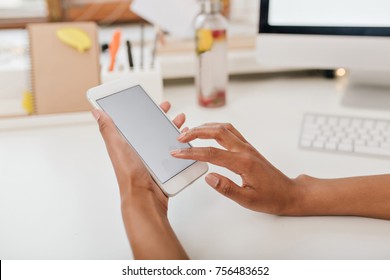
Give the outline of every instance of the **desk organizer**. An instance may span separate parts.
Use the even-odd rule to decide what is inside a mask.
[[[131,69],[127,67],[121,71],[122,70],[115,70],[111,72],[107,71],[108,67],[102,67],[101,78],[102,83],[106,83],[114,80],[121,79],[128,79],[136,84],[140,84],[145,90],[153,99],[153,100],[159,104],[164,100],[163,89],[163,81],[161,72],[161,68],[159,63],[155,63],[154,67],[146,67],[142,69],[138,68]]]

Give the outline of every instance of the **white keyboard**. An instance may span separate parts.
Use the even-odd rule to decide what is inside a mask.
[[[390,120],[370,119],[364,118],[313,114],[309,113],[304,116],[299,144],[301,148],[307,149],[328,151],[337,152],[341,152],[390,157]]]

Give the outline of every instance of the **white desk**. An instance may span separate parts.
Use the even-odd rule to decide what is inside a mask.
[[[11,122],[0,120],[0,259],[126,259],[132,257],[121,220],[118,191],[113,171],[97,127],[89,114],[79,114],[66,117],[45,117],[39,120],[21,118]],[[170,201],[169,217],[173,227],[190,256],[199,259],[390,259],[390,221],[352,217],[307,217],[303,218],[281,217],[252,212],[241,207],[223,197],[206,185],[202,178]],[[187,113],[189,126],[211,121],[232,122],[270,161],[291,177],[304,173],[320,177],[333,177],[385,173],[389,173],[390,160],[298,150],[297,145],[302,114],[306,111],[390,118],[390,112],[360,111],[340,107],[341,94],[335,82],[317,78],[250,80],[232,82],[229,94],[229,105],[222,109],[210,110],[199,108],[195,103],[195,96],[191,84],[166,87],[166,98],[172,101],[175,113],[183,111]],[[56,126],[52,124],[23,130],[24,125],[43,122],[69,122],[74,124]],[[211,171],[229,173],[212,165]],[[21,127],[10,130],[5,128],[11,125]]]

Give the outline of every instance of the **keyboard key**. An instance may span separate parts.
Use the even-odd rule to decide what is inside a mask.
[[[388,123],[384,121],[378,121],[375,126],[375,128],[382,131],[386,129],[388,127]]]
[[[378,135],[374,135],[373,138],[374,141],[379,142],[384,142],[385,140],[386,139],[382,136]]]
[[[382,132],[381,131],[374,128],[369,132],[372,136],[377,136],[382,134]]]
[[[313,143],[313,147],[316,148],[322,149],[323,148],[325,143],[322,141],[314,141]]]
[[[370,129],[374,128],[374,123],[375,125],[374,121],[370,120],[365,120],[363,124],[364,129],[365,128]]]
[[[349,125],[350,123],[350,119],[346,118],[341,118],[339,124],[340,122],[340,126],[345,127]]]
[[[361,127],[362,123],[362,120],[358,119],[354,119],[351,124],[351,125],[353,128],[357,128]]]
[[[355,147],[356,145],[363,146],[366,144],[366,141],[359,139],[355,140],[354,143]]]
[[[382,131],[382,135],[387,136],[385,137],[390,136],[390,130],[384,130],[386,131]]]
[[[355,133],[349,133],[348,132],[347,137],[354,140],[358,138],[359,136],[359,134]]]
[[[337,147],[336,143],[331,143],[329,142],[325,144],[325,148],[328,150],[336,150],[337,148]]]
[[[383,143],[382,142],[381,147],[386,149],[390,149],[390,143]]]
[[[322,116],[320,116],[316,119],[316,123],[320,125],[327,123],[326,122],[326,118]]]
[[[327,131],[323,133],[323,136],[329,139],[329,138],[333,137],[333,132],[331,131]]]
[[[366,146],[371,147],[379,147],[379,143],[375,141],[368,141]]]
[[[316,141],[325,142],[327,139],[327,137],[321,136],[317,136],[316,139]]]
[[[353,140],[351,139],[342,139],[340,143],[340,144],[347,145],[352,145],[353,144]]]
[[[341,139],[345,138],[346,134],[342,132],[338,132],[334,135],[338,138]]]
[[[367,134],[368,132],[369,131],[365,128],[358,128],[357,131],[357,133],[363,135],[363,134]]]
[[[342,144],[342,143],[338,145],[338,150],[347,152],[351,152],[353,151],[353,147],[352,144]]]
[[[332,126],[334,126],[338,124],[338,118],[334,117],[331,117],[329,118],[327,123]]]
[[[377,155],[386,156],[390,156],[390,149],[385,149],[377,147],[355,146],[355,152],[366,154]]]

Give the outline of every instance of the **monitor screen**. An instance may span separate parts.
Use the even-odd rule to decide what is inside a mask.
[[[260,19],[260,33],[276,33],[299,34],[350,35],[390,36],[390,0],[293,0],[261,0]]]
[[[323,26],[328,27],[332,26],[359,27],[390,27],[390,0],[299,0],[270,0],[269,11],[269,17],[268,21],[270,25],[279,26]]]

